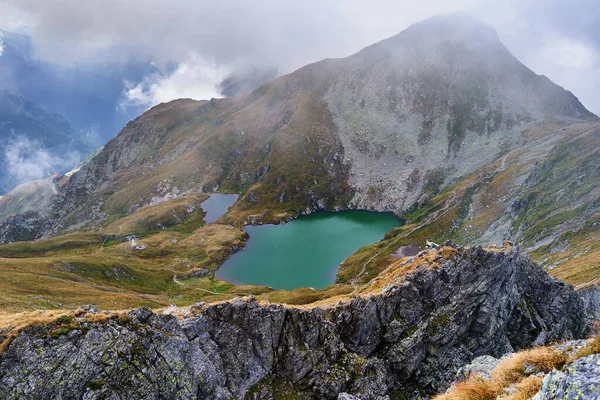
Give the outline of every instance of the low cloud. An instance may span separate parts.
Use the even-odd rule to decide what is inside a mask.
[[[208,99],[220,96],[214,83],[221,81],[225,75],[225,69],[214,64],[205,61],[197,55],[192,53],[170,73],[157,73],[146,76],[143,81],[135,85],[127,83],[120,105],[121,109],[130,106],[140,106],[149,107],[159,103],[166,102],[178,98]]]
[[[456,12],[466,12],[496,28],[502,40],[513,54],[536,72],[544,75],[577,94],[592,111],[600,112],[599,86],[586,85],[580,82],[597,82],[595,77],[600,75],[600,67],[596,61],[600,52],[600,11],[596,0],[425,0],[418,2],[403,0],[307,0],[303,1],[237,0],[173,0],[168,2],[161,0],[60,0],[50,1],[28,0],[0,0],[0,9],[12,11],[6,16],[0,14],[0,24],[26,25],[32,34],[39,57],[68,65],[89,62],[101,63],[135,57],[154,60],[159,69],[166,71],[168,64],[177,67],[166,72],[149,76],[139,85],[131,85],[125,94],[125,102],[151,104],[180,97],[207,99],[220,93],[214,87],[230,76],[244,76],[249,68],[275,68],[281,75],[322,58],[347,56],[370,44],[398,33],[411,24],[437,14]],[[556,42],[560,45],[552,49],[551,42]]]
[[[15,185],[29,181],[40,179],[50,176],[57,171],[66,171],[81,161],[81,155],[76,152],[62,152],[60,157],[56,152],[43,148],[41,144],[24,136],[16,136],[7,143],[4,148],[4,154],[7,176],[4,178],[5,184],[11,184]]]
[[[2,56],[4,51],[3,34],[0,30],[0,56]]]
[[[240,69],[232,73],[216,85],[219,92],[222,96],[229,97],[248,92],[264,83],[277,77],[279,71],[275,68],[267,68],[249,67],[244,69]]]

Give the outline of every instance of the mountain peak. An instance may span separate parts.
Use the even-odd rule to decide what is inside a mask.
[[[383,51],[392,55],[398,60],[403,61],[408,58],[415,60],[438,57],[440,63],[446,62],[450,56],[465,58],[465,62],[475,57],[478,61],[484,60],[488,63],[498,63],[502,65],[509,63],[514,63],[515,59],[502,43],[495,29],[483,23],[464,13],[457,13],[435,16],[414,24],[403,31],[389,38],[368,47],[359,53],[371,54]]]
[[[346,58],[324,60],[267,83],[247,95],[207,102],[174,102],[152,109],[131,123],[61,190],[51,208],[56,215],[71,214],[66,218],[57,218],[49,214],[49,221],[60,220],[62,225],[50,226],[50,232],[91,221],[97,223],[107,215],[133,211],[172,190],[178,192],[223,190],[242,194],[229,223],[243,224],[267,207],[275,219],[293,212],[321,209],[351,208],[401,212],[430,198],[455,181],[499,159],[503,154],[529,141],[526,131],[547,122],[564,125],[596,119],[572,94],[524,66],[505,48],[492,28],[464,14],[452,14],[430,18]],[[144,177],[136,187],[122,184],[136,174]],[[163,189],[162,176],[171,176],[169,189]]]

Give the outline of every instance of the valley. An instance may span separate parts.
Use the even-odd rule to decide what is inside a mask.
[[[600,120],[567,90],[529,69],[508,51],[493,28],[462,14],[435,16],[349,56],[314,62],[234,97],[205,100],[179,99],[156,105],[127,123],[120,133],[75,170],[17,186],[0,200],[0,398],[104,398],[120,392],[131,398],[169,398],[262,399],[307,398],[380,400],[430,398],[450,388],[444,398],[477,399],[478,390],[492,398],[523,392],[533,395],[569,363],[582,363],[600,351],[594,341],[582,342],[597,332],[600,305]],[[498,361],[484,379],[457,378],[457,371],[484,356]],[[534,356],[551,358],[534,372],[525,372],[525,362]],[[569,340],[582,351],[579,358],[555,343]],[[508,378],[493,369],[511,362],[516,375]],[[455,393],[475,387],[465,398]]]

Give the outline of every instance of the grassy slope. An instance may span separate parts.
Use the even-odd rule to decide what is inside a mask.
[[[483,240],[509,238],[529,249],[533,257],[551,266],[551,274],[577,285],[593,282],[600,274],[598,187],[593,183],[600,181],[600,173],[594,160],[600,147],[599,124],[582,124],[561,132],[561,139],[536,153],[522,149],[506,154],[503,158],[467,177],[405,213],[407,224],[388,233],[384,240],[361,249],[344,262],[338,276],[338,283],[322,291],[307,289],[276,291],[259,287],[237,287],[214,279],[211,275],[186,279],[190,274],[203,268],[213,271],[237,248],[243,246],[245,235],[242,230],[231,225],[204,225],[200,202],[207,196],[200,194],[192,194],[138,209],[131,215],[113,221],[109,219],[95,231],[63,235],[37,241],[0,246],[0,271],[5,278],[0,283],[0,309],[16,311],[28,309],[74,307],[88,302],[103,308],[118,309],[141,305],[164,306],[172,303],[183,305],[203,300],[220,300],[244,294],[255,294],[266,300],[296,304],[332,300],[356,291],[356,284],[366,283],[385,270],[393,270],[399,259],[392,255],[400,246],[414,243],[423,245],[426,240],[441,241],[449,239],[466,244]],[[138,242],[147,246],[145,250],[133,250],[123,237],[131,233],[142,237]],[[241,205],[233,208],[220,222],[236,220],[231,216],[250,212]],[[490,236],[499,221],[503,221],[504,231]]]
[[[329,209],[346,206],[353,194],[347,183],[347,168],[342,165],[343,151],[327,108],[318,99],[318,88],[325,87],[322,77],[312,75],[311,68],[303,68],[291,76],[273,81],[247,95],[235,98],[200,102],[181,100],[157,106],[133,121],[66,185],[61,200],[53,206],[62,231],[67,232],[70,227],[97,229],[100,215],[103,224],[117,220],[150,203],[152,199],[175,193],[221,191],[243,195],[224,222],[241,226],[247,221],[279,222],[297,215],[308,207],[315,209],[318,203]]]
[[[0,308],[6,311],[18,311],[26,309],[71,307],[89,303],[105,308],[118,309],[142,305],[158,307],[170,304],[190,304],[206,296],[213,296],[231,288],[230,284],[213,279],[211,275],[185,280],[185,276],[204,268],[212,271],[231,254],[233,247],[242,247],[247,235],[240,229],[231,226],[214,224],[206,225],[202,219],[204,214],[199,203],[208,196],[199,194],[181,197],[157,205],[139,209],[134,214],[116,221],[96,232],[82,232],[58,236],[31,242],[20,242],[0,246],[0,272],[5,278],[0,283]],[[133,249],[125,236],[132,234],[139,236],[137,243],[148,247],[142,250]],[[260,288],[251,288],[250,293],[265,291]]]
[[[206,225],[203,220],[204,214],[200,203],[209,196],[203,194],[192,194],[136,210],[132,215],[113,221],[93,232],[81,232],[62,235],[30,242],[18,242],[0,246],[0,273],[5,279],[0,280],[0,309],[9,313],[29,310],[74,308],[84,304],[91,304],[102,309],[123,309],[145,305],[158,308],[173,304],[181,306],[203,301],[215,301],[228,299],[242,295],[257,295],[266,300],[296,304],[304,304],[352,292],[353,288],[347,285],[334,285],[322,291],[307,288],[290,291],[277,291],[264,287],[254,286],[240,287],[215,279],[212,272],[235,251],[245,245],[247,234],[235,226],[218,223]],[[137,235],[136,243],[147,247],[141,250],[133,249],[127,235]],[[205,269],[210,272],[202,277],[193,275]]]

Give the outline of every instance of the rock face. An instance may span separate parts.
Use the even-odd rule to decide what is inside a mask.
[[[412,274],[397,276],[381,291],[361,294],[334,305],[304,308],[260,303],[250,297],[211,305],[201,304],[192,307],[185,317],[153,313],[150,309],[140,308],[120,317],[101,322],[91,322],[81,318],[71,322],[68,329],[55,325],[25,328],[8,346],[0,358],[0,397],[6,399],[83,398],[87,399],[120,397],[149,399],[194,398],[223,399],[235,398],[266,399],[300,394],[305,398],[345,398],[378,399],[395,393],[411,398],[438,392],[451,384],[458,368],[480,355],[498,356],[528,346],[583,336],[586,326],[582,302],[570,286],[552,278],[515,249],[505,252],[455,248],[449,256],[432,264],[423,263]]]
[[[588,313],[588,318],[592,321],[600,319],[600,286],[596,285],[590,285],[592,286],[587,286],[579,290],[578,292],[584,303],[586,312]]]
[[[523,138],[523,132],[556,114],[558,120],[586,120],[590,115],[569,92],[560,89],[545,77],[537,75],[522,64],[505,48],[492,28],[462,15],[446,15],[432,18],[414,25],[400,34],[366,48],[346,60],[333,62],[337,75],[324,96],[343,145],[345,162],[350,166],[350,185],[357,190],[351,204],[360,207],[391,211],[408,208],[429,191],[437,191],[444,183],[473,171],[497,158]]]
[[[592,400],[600,399],[600,354],[594,354],[577,360],[570,365],[565,372],[553,371],[545,377],[540,392],[532,399],[537,400],[580,399]]]

